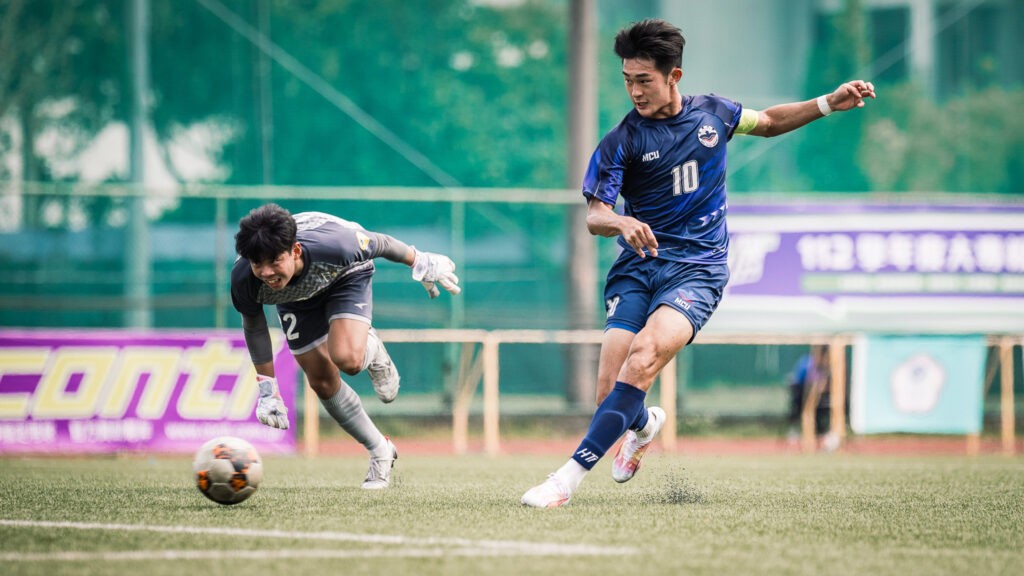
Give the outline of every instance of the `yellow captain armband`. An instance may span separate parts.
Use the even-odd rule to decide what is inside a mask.
[[[758,126],[759,112],[756,110],[748,108],[744,108],[739,121],[735,130],[735,134],[748,134]]]

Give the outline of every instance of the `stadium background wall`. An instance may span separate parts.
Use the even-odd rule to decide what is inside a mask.
[[[566,182],[570,10],[562,0],[516,3],[449,0],[417,4],[394,0],[288,3],[269,0],[80,0],[70,8],[60,0],[3,3],[0,64],[16,82],[0,85],[0,261],[11,274],[0,290],[0,326],[23,328],[238,328],[226,291],[234,224],[245,211],[266,200],[297,210],[327,210],[418,244],[451,252],[467,275],[465,297],[426,303],[400,267],[382,264],[375,280],[377,321],[382,328],[566,329],[569,206],[579,205],[579,193]],[[688,38],[685,85],[688,92],[716,92],[753,107],[812,97],[855,75],[874,80],[880,96],[863,114],[835,116],[792,135],[768,141],[738,138],[730,144],[729,191],[733,206],[812,197],[817,204],[983,204],[1019,211],[1024,179],[1024,124],[1004,112],[1024,106],[1023,4],[998,0],[933,1],[851,0],[837,2],[738,0],[710,5],[696,0],[586,3],[596,11],[598,135],[612,128],[630,106],[619,82],[619,64],[608,47],[616,29],[642,17],[661,16],[679,24]],[[769,344],[694,347],[680,361],[681,408],[695,427],[784,412],[784,377],[804,345]],[[503,391],[523,397],[506,408],[534,413],[583,410],[563,403],[566,357],[554,346],[526,344],[510,347],[502,362]],[[439,398],[433,405],[450,406],[457,349],[397,345],[409,392]],[[969,330],[999,334],[1018,316],[1021,297],[1011,292],[997,312],[985,312],[995,324]],[[733,316],[726,309],[715,321],[760,330],[769,309],[757,304]],[[721,43],[712,32],[742,17],[748,32]],[[614,244],[599,240],[598,271],[614,257]],[[939,332],[952,310],[922,312],[936,319],[926,332]],[[787,330],[825,332],[851,328],[796,324]],[[1003,280],[1012,286],[1021,272],[1003,270]]]

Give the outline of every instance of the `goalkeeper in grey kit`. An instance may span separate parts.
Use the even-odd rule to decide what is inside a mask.
[[[413,280],[420,281],[432,299],[440,294],[437,284],[453,295],[461,293],[453,262],[444,255],[420,251],[388,235],[369,231],[353,222],[320,212],[291,213],[275,204],[262,205],[241,219],[235,238],[238,257],[231,272],[231,294],[233,306],[241,313],[244,337],[257,374],[259,393],[256,415],[261,423],[280,429],[289,428],[288,413],[276,383],[269,329],[262,305],[275,305],[288,346],[329,415],[369,451],[370,466],[362,489],[388,488],[397,451],[391,440],[382,434],[368,416],[356,392],[342,380],[340,372],[351,375],[367,370],[378,398],[385,403],[393,401],[399,391],[399,374],[372,324],[372,278],[377,257],[411,266]]]

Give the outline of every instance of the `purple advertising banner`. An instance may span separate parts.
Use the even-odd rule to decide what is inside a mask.
[[[972,230],[872,231],[839,230],[826,232],[737,233],[732,236],[735,255],[732,265],[731,293],[781,296],[810,295],[831,298],[842,295],[1007,297],[1024,295],[1024,233],[1010,230]]]
[[[782,212],[778,206],[745,206],[730,212],[730,293],[737,295],[782,296],[812,296],[829,299],[841,296],[897,297],[906,296],[933,296],[983,298],[1024,296],[1024,209],[1009,207],[941,207],[927,206],[816,205],[790,208]]]
[[[728,223],[730,238],[729,259],[730,279],[719,307],[705,328],[709,332],[761,332],[825,333],[844,331],[959,334],[1019,332],[1024,325],[1024,202],[1010,198],[997,202],[908,202],[903,198],[873,203],[839,194],[833,197],[796,200],[792,198],[752,200],[741,196],[730,201]]]
[[[261,425],[254,414],[258,392],[253,368],[241,334],[212,331],[145,332],[123,331],[32,331],[0,330],[0,452],[90,453],[127,451],[192,452],[209,439],[223,434],[248,439],[260,452],[292,452],[295,448],[295,420],[287,431]],[[280,391],[294,418],[297,377],[296,363],[280,338],[275,338],[275,365]]]

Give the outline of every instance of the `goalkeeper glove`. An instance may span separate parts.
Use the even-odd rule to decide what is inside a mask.
[[[417,249],[412,270],[412,278],[422,284],[431,298],[437,298],[440,292],[436,287],[436,283],[454,296],[462,292],[458,284],[459,280],[454,273],[455,265],[448,256],[427,252],[422,252]]]
[[[256,409],[256,415],[258,420],[265,425],[286,431],[289,427],[287,415],[287,409],[279,392],[277,384],[275,379],[267,376],[257,375],[257,379],[259,390],[259,397]]]

